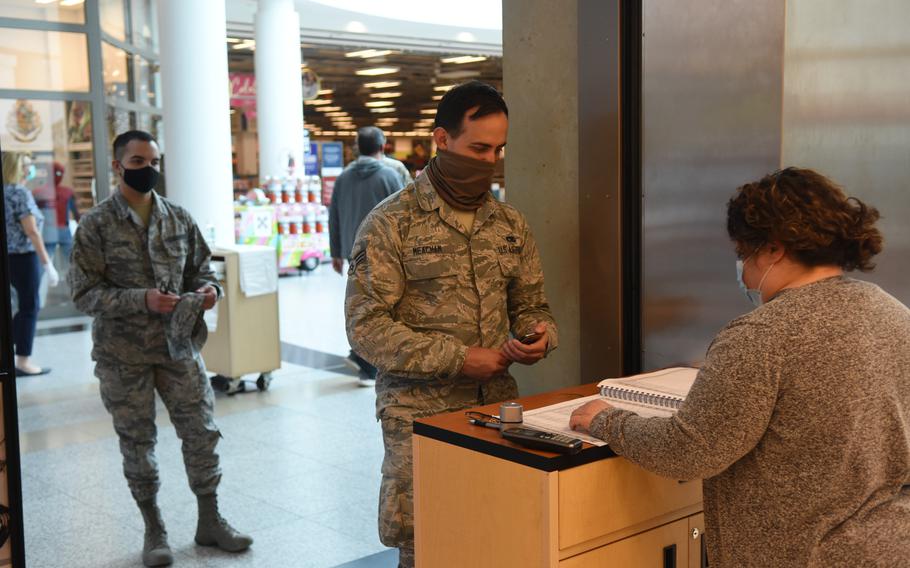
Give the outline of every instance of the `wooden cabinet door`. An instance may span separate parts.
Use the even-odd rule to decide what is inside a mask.
[[[627,567],[646,568],[683,568],[687,566],[689,555],[689,517],[640,534],[565,560],[559,563],[560,568],[623,568]]]

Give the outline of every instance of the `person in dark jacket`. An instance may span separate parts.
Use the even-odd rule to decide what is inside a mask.
[[[360,156],[352,165],[345,169],[335,182],[329,213],[330,250],[333,269],[342,276],[345,258],[349,260],[358,228],[365,217],[378,204],[401,189],[400,176],[391,168],[383,164],[383,149],[385,138],[380,128],[369,126],[358,130],[357,143]],[[376,368],[352,350],[346,361],[360,372],[362,386],[373,386],[376,373]]]

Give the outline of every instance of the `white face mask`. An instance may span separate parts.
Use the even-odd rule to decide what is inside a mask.
[[[744,264],[755,254],[755,251],[744,260],[736,260],[737,280],[740,288],[751,303],[756,307],[762,306],[764,302],[762,296],[761,289],[764,282],[776,262],[771,264],[760,281],[757,289],[751,289],[747,287],[743,279]]]

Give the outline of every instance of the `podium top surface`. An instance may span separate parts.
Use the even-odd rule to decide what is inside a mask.
[[[498,430],[469,424],[465,415],[466,409],[419,419],[414,422],[414,434],[433,439],[517,463],[548,472],[563,470],[611,457],[617,456],[608,446],[599,447],[586,443],[581,451],[573,455],[559,454],[526,448],[513,443],[502,438]],[[598,392],[596,383],[590,383],[532,396],[518,398],[514,401],[520,403],[525,411],[566,401],[570,399],[593,395]],[[499,414],[499,403],[469,409],[490,414]]]

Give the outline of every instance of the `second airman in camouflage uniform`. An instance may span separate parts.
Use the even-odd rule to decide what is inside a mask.
[[[147,525],[143,561],[150,566],[166,565],[173,561],[155,499],[160,485],[156,458],[155,391],[159,392],[183,445],[184,462],[192,491],[199,497],[200,513],[197,542],[236,551],[247,548],[252,540],[230,528],[218,514],[215,492],[222,475],[215,447],[221,435],[213,420],[214,395],[199,352],[208,334],[202,316],[204,309],[211,309],[223,292],[209,264],[210,251],[194,220],[186,211],[151,191],[157,178],[158,148],[149,134],[133,130],[118,137],[113,147],[123,182],[119,190],[84,216],[75,236],[69,280],[75,307],[93,317],[93,352],[102,401],[111,414],[120,442],[125,477]]]
[[[346,301],[347,332],[354,349],[378,368],[376,411],[382,427],[385,448],[380,495],[379,528],[381,542],[400,549],[400,566],[413,566],[414,558],[412,458],[411,446],[412,422],[418,418],[518,397],[516,381],[506,371],[509,362],[533,363],[557,346],[556,326],[545,297],[543,275],[537,247],[524,217],[514,207],[498,202],[482,186],[472,215],[464,222],[464,212],[443,198],[426,172],[410,185],[377,206],[361,224],[352,255]],[[545,332],[535,356],[525,359],[509,355],[516,347],[501,348],[510,343],[510,332],[517,337],[536,330]],[[483,377],[470,370],[473,348],[495,353],[505,352],[502,366]],[[480,136],[484,120],[477,120],[461,137]],[[501,99],[492,87],[479,88],[476,82],[467,84],[487,95]],[[494,163],[503,140],[493,144],[489,155]],[[454,110],[459,120],[465,115],[464,105]]]

